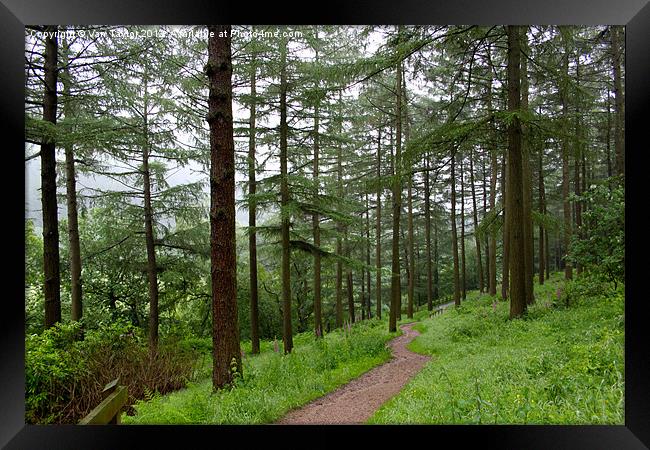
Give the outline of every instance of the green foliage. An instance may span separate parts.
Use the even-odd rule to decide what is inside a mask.
[[[53,406],[65,400],[64,395],[60,392],[55,392],[56,387],[69,384],[76,374],[82,372],[84,368],[84,360],[69,349],[74,346],[75,338],[81,330],[79,321],[68,325],[60,323],[38,335],[27,336],[25,344],[26,348],[25,357],[25,388],[26,422],[31,423],[38,421],[48,423],[54,421],[56,417]]]
[[[43,241],[42,237],[35,234],[34,229],[34,225],[32,220],[25,220],[25,320],[26,330],[30,331],[41,327],[44,319],[43,302]]]
[[[569,309],[556,302],[556,292],[562,282],[556,273],[549,281],[536,289],[536,301],[522,320],[508,320],[509,302],[497,302],[494,310],[493,298],[472,292],[460,308],[452,308],[441,316],[423,321],[417,328],[422,334],[409,345],[412,350],[434,356],[432,361],[395,397],[381,407],[370,420],[371,423],[488,424],[622,424],[624,417],[623,402],[624,398],[624,297],[621,289],[605,296],[603,288],[594,281],[577,281],[571,286],[572,303]]]
[[[625,275],[625,194],[623,184],[612,182],[611,186],[600,184],[591,187],[581,197],[573,197],[583,205],[582,226],[574,236],[569,251],[569,259],[575,264],[581,264],[589,271],[615,284],[624,281]]]
[[[203,359],[198,357],[200,353],[189,344],[180,345],[176,340],[162,340],[157,354],[151,354],[141,330],[126,322],[101,323],[98,330],[83,331],[81,322],[59,323],[41,333],[27,336],[25,343],[26,390],[25,395],[26,412],[25,419],[27,423],[76,423],[101,401],[101,391],[106,384],[119,376],[121,385],[127,386],[130,403],[153,392],[167,392],[181,388],[200,371]]]
[[[499,231],[503,225],[503,213],[502,215],[503,205],[499,202],[495,204],[495,208],[491,209],[487,212],[485,214],[477,226],[476,233],[480,239],[484,239],[488,236]]]
[[[386,322],[372,320],[353,324],[351,332],[346,333],[340,330],[327,334],[321,339],[316,339],[311,331],[294,336],[294,350],[289,355],[273,352],[273,341],[263,341],[261,355],[243,357],[243,375],[232,388],[213,393],[210,378],[190,385],[187,389],[147,401],[140,401],[135,406],[136,416],[123,415],[122,420],[124,424],[253,424],[270,423],[279,419],[289,410],[305,404],[323,395],[389,359],[391,353],[385,346],[386,341],[395,336],[386,331]]]

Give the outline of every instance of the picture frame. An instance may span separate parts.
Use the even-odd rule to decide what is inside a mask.
[[[615,2],[582,0],[548,1],[521,0],[434,2],[411,0],[370,2],[345,2],[338,0],[315,6],[297,2],[231,6],[222,2],[186,1],[182,3],[116,0],[105,2],[94,0],[79,1],[5,0],[0,8],[2,62],[0,70],[3,87],[1,118],[6,127],[5,156],[10,159],[4,170],[18,179],[3,178],[5,199],[11,200],[6,222],[10,250],[9,269],[16,272],[4,280],[12,288],[5,292],[1,332],[2,362],[0,366],[0,444],[8,449],[104,449],[178,446],[199,447],[203,439],[211,446],[224,447],[231,438],[238,445],[252,441],[253,437],[288,445],[337,447],[358,438],[363,442],[384,442],[392,436],[407,445],[441,445],[443,441],[454,446],[475,445],[483,448],[522,449],[641,449],[650,447],[650,353],[648,339],[641,271],[645,266],[635,255],[641,248],[633,243],[628,251],[625,315],[625,426],[461,425],[417,426],[333,426],[326,428],[311,426],[122,426],[26,425],[24,417],[24,304],[17,299],[24,298],[24,241],[10,237],[24,234],[19,218],[24,216],[24,199],[15,194],[16,184],[25,181],[17,167],[24,162],[16,148],[24,145],[24,78],[23,57],[25,24],[65,24],[196,24],[204,22],[338,24],[548,24],[595,25],[610,24],[626,26],[625,137],[629,150],[626,179],[626,216],[641,210],[640,199],[644,192],[643,186],[634,186],[641,178],[641,154],[647,146],[647,137],[640,137],[647,124],[642,115],[650,101],[650,6],[646,0],[627,0]],[[642,236],[639,229],[644,224],[632,216],[626,219],[626,234],[630,233],[632,243]]]

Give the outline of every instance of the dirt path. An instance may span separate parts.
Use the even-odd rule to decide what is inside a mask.
[[[413,323],[401,325],[403,334],[389,342],[394,358],[388,362],[369,371],[336,390],[320,398],[301,408],[291,411],[276,424],[359,424],[363,423],[385,402],[398,393],[411,377],[421,370],[430,357],[414,353],[407,349],[406,345],[420,333],[412,329]]]

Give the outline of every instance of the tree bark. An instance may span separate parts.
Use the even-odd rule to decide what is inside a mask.
[[[400,311],[401,298],[399,245],[400,237],[400,223],[402,186],[401,181],[401,135],[402,131],[401,126],[401,77],[402,71],[400,62],[397,67],[396,94],[396,133],[392,201],[393,205],[392,256],[391,297],[391,304],[389,320],[389,332],[395,332],[397,321]],[[401,34],[401,25],[398,30]]]
[[[144,142],[142,171],[143,175],[145,238],[147,254],[147,268],[149,295],[149,345],[150,351],[157,352],[159,322],[157,270],[155,246],[155,234],[153,226],[153,209],[151,200],[152,196],[151,187],[152,189],[151,176],[149,162],[151,147],[150,149],[148,114],[149,109],[148,86],[149,82],[148,77],[149,76],[146,64],[145,65],[143,80],[142,79],[144,93],[143,104],[143,124]]]
[[[465,195],[464,172],[464,154],[461,154],[460,159],[460,174],[461,196],[461,212],[460,216],[461,228],[461,239],[460,237],[461,245],[461,292],[462,300],[466,300],[466,263],[465,240]]]
[[[452,234],[451,238],[452,242],[453,270],[453,284],[454,290],[453,297],[455,306],[460,306],[460,289],[459,270],[458,241],[456,222],[456,200],[455,179],[456,175],[455,170],[455,162],[456,156],[454,152],[451,157],[451,170],[450,174],[451,190],[451,228]]]
[[[369,196],[367,191],[365,192],[366,214],[366,221],[365,225],[366,231],[366,281],[367,296],[366,305],[367,310],[366,314],[368,319],[372,318],[371,317],[371,283],[370,266],[371,262],[370,251],[370,221]]]
[[[544,242],[545,240],[545,247],[546,265],[545,263],[546,269],[546,279],[547,281],[550,277],[550,246],[548,233],[548,229],[546,228],[545,227],[544,233],[545,237]],[[545,206],[544,211],[546,214],[546,208]]]
[[[257,247],[256,234],[256,202],[255,198],[256,192],[256,80],[256,56],[254,51],[252,55],[250,76],[251,88],[251,97],[249,127],[248,177],[249,179],[249,200],[248,204],[249,226],[249,268],[250,290],[250,315],[251,337],[251,350],[252,354],[260,354],[258,295]]]
[[[287,175],[288,175],[287,162],[287,143],[288,135],[287,112],[287,77],[286,73],[287,59],[287,42],[284,38],[280,44],[280,149],[282,221],[281,225],[282,247],[282,287],[283,309],[283,335],[284,353],[287,354],[291,352],[293,347],[291,315],[290,252],[290,238],[289,234],[290,222],[289,214],[287,210],[289,202],[289,193]]]
[[[510,166],[509,176],[510,180],[507,194],[510,199],[508,212],[510,225],[511,242],[510,267],[510,318],[520,317],[526,311],[525,256],[524,216],[523,205],[524,200],[523,183],[522,131],[519,118],[514,115],[508,127],[508,162]],[[512,113],[519,112],[521,108],[520,89],[520,31],[518,26],[507,26],[508,40],[508,62],[507,66],[508,78],[508,111]]]
[[[76,321],[82,320],[83,312],[80,245],[78,221],[78,210],[76,186],[76,175],[74,153],[73,145],[70,143],[65,146],[67,207],[70,267],[71,281],[71,320]],[[70,85],[71,81],[68,65],[68,56],[69,48],[66,42],[64,53],[65,55],[65,64],[63,82],[64,98],[68,99],[64,104],[64,114],[67,119],[72,119],[75,113],[74,109],[73,100],[70,96]]]
[[[524,258],[526,305],[534,304],[534,242],[532,218],[532,173],[530,165],[530,152],[529,143],[526,137],[528,130],[527,125],[522,124],[522,138],[521,142],[522,150],[522,177],[523,199]],[[525,56],[521,59],[521,111],[527,111],[529,107],[528,103],[529,89],[527,66],[527,59]],[[527,37],[527,27],[520,28],[521,40],[521,47],[528,50]]]
[[[409,175],[408,184],[408,216],[407,220],[408,234],[408,262],[409,266],[408,275],[408,289],[407,312],[407,318],[413,318],[413,302],[415,286],[415,274],[414,239],[413,216],[413,205],[412,198],[413,194],[412,189],[412,175]]]
[[[509,203],[508,192],[510,180],[510,166],[506,152],[503,157],[502,166],[502,179],[501,183],[502,193],[502,202],[504,206],[503,211],[503,230],[502,243],[503,247],[502,262],[502,275],[501,296],[503,300],[507,300],[509,291],[509,273],[510,239],[510,227],[508,213],[510,207]]]
[[[546,261],[546,249],[545,230],[544,226],[540,222],[539,229],[539,284],[543,285],[545,279]],[[544,215],[546,214],[545,195],[544,183],[543,164],[544,148],[542,145],[539,150],[538,163],[538,173],[539,187],[538,191],[539,199],[539,212]]]
[[[579,52],[575,54],[576,75],[576,84],[578,88],[576,95],[576,125],[575,134],[576,142],[574,154],[574,193],[578,198],[581,194],[581,189],[582,185],[581,178],[581,165],[580,163],[583,151],[582,144],[582,132],[581,109],[580,86],[580,73]],[[580,229],[582,225],[582,206],[580,200],[575,200],[574,204],[575,208],[575,232],[578,237],[580,234]],[[582,265],[578,262],[576,265],[576,274],[579,275],[582,273]]]
[[[342,285],[342,280],[343,276],[342,271],[342,263],[340,259],[337,259],[336,270],[336,327],[340,329],[343,325]],[[343,198],[342,171],[342,150],[340,142],[337,146],[337,191],[339,198]],[[336,240],[336,255],[342,255],[342,240],[341,242],[342,226],[338,222],[337,227],[338,234]],[[342,132],[342,124],[339,111],[338,126],[339,136]],[[339,91],[339,104],[341,104],[341,94]]]
[[[434,214],[434,218],[433,222],[434,228],[434,233],[433,256],[433,265],[434,269],[433,276],[433,300],[437,301],[439,297],[439,268],[438,264],[439,260],[438,245],[438,225],[436,220],[435,211],[435,203],[433,208]]]
[[[479,289],[480,294],[484,292],[484,284],[482,260],[481,249],[481,243],[477,233],[478,221],[478,216],[476,200],[476,196],[474,182],[475,182],[474,175],[474,170],[473,159],[474,155],[473,148],[470,152],[470,156],[469,160],[470,164],[470,182],[472,199],[473,209],[473,222],[477,259],[477,266]]]
[[[60,268],[57,191],[56,180],[56,144],[53,139],[45,138],[41,144],[40,156],[41,160],[41,193],[43,228],[44,297],[44,325],[46,329],[51,327],[61,320],[60,281]],[[45,26],[45,30],[48,34],[45,40],[43,120],[52,124],[56,124],[57,114],[57,73],[58,59],[57,26]]]
[[[314,264],[314,325],[315,335],[318,337],[322,336],[321,289],[321,257],[319,249],[320,245],[320,216],[317,212],[313,214],[312,222],[314,245],[317,249],[313,252]],[[315,187],[314,196],[314,202],[318,202],[319,194],[319,124],[320,104],[317,100],[314,110],[313,174]],[[315,59],[317,65],[318,63],[318,49],[315,49],[316,56]]]
[[[426,254],[427,286],[427,307],[428,311],[432,311],[433,307],[433,289],[432,266],[431,241],[431,214],[430,197],[431,193],[430,182],[430,156],[428,152],[425,156],[424,196],[425,230]]]
[[[622,85],[621,62],[621,58],[623,54],[620,49],[620,41],[624,40],[623,33],[623,27],[618,25],[610,26],[611,38],[612,66],[614,77],[615,118],[615,166],[617,175],[624,175],[625,171],[625,152],[624,129],[624,94]]]
[[[232,100],[231,26],[227,25],[208,26],[210,34],[208,41],[208,62],[206,69],[209,80],[208,115],[207,119],[210,130],[211,163],[210,172],[211,206],[210,210],[211,232],[210,236],[211,254],[212,323],[213,333],[213,388],[216,390],[232,383],[234,373],[242,374],[237,308],[235,234],[235,175]]]
[[[607,94],[607,108],[606,143],[606,150],[607,170],[607,174],[608,178],[612,177],[613,173],[612,169],[611,156],[611,104],[610,91],[608,87]]]
[[[377,189],[376,198],[376,269],[376,315],[377,319],[381,319],[382,305],[382,292],[381,269],[382,265],[381,260],[381,190],[382,192],[381,183],[381,127],[378,130],[378,142],[376,158],[376,169],[378,185]]]
[[[348,317],[349,323],[355,323],[355,310],[353,292],[353,276],[352,271],[350,267],[346,267],[347,292],[348,306]],[[349,239],[348,234],[349,231],[346,225],[345,232],[344,245],[346,256],[349,259],[351,256],[351,247],[349,243]]]
[[[482,247],[482,251],[484,249],[485,258],[482,264],[484,269],[483,281],[484,291],[482,292],[488,293],[489,291],[488,287],[490,275],[489,267],[490,261],[489,234],[485,234],[484,245]],[[485,158],[483,157],[481,161],[482,165],[482,187],[483,219],[488,210],[488,193],[489,191],[487,185],[488,176]]]
[[[497,157],[497,151],[494,142],[494,118],[491,116],[489,121],[490,127],[490,154],[491,170],[489,203],[490,211],[494,211],[497,189],[498,164]],[[497,237],[496,230],[489,232],[489,248],[488,252],[490,256],[488,266],[488,291],[490,296],[496,296],[496,245]],[[492,71],[490,68],[488,77],[486,97],[487,95],[487,106],[488,112],[492,116]],[[488,59],[488,63],[491,67],[490,49],[488,48],[487,55]]]
[[[412,158],[409,157],[408,185],[407,194],[407,204],[408,254],[408,271],[407,318],[413,318],[413,307],[415,284],[415,268],[414,245],[413,205],[413,173],[411,169],[412,165]],[[406,77],[402,75],[402,84],[404,119],[404,133],[405,143],[409,141],[410,128],[408,114],[408,100],[406,86]]]
[[[564,137],[562,139],[562,193],[564,221],[564,252],[568,249],[572,233],[571,214],[571,208],[569,200],[570,179],[569,172],[569,154],[568,143],[566,135],[568,131],[568,79],[567,81],[569,66],[569,51],[568,44],[564,38],[565,45],[563,59],[563,67],[562,72],[564,76],[561,82],[560,91],[562,107],[562,125]],[[565,279],[572,279],[572,265],[570,261],[566,260],[566,253],[564,254],[565,268]]]

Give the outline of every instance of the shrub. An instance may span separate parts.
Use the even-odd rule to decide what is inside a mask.
[[[573,239],[569,251],[569,259],[575,264],[580,264],[593,273],[617,285],[625,279],[625,219],[624,215],[625,205],[624,188],[622,184],[612,184],[611,186],[601,185],[592,186],[581,197],[574,197],[581,201],[584,211],[582,215],[583,223],[577,234]]]
[[[160,342],[158,351],[154,354],[150,352],[140,329],[124,323],[103,324],[100,330],[88,330],[80,341],[81,324],[75,322],[64,324],[60,323],[38,335],[31,335],[26,338],[26,423],[76,423],[101,402],[101,391],[107,383],[118,377],[121,385],[125,385],[129,393],[129,405],[156,392],[165,393],[182,388],[197,375],[198,352],[189,346],[180,346],[176,340],[164,340]]]

